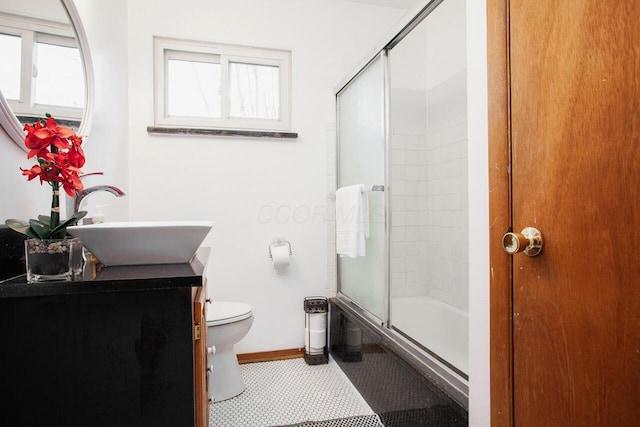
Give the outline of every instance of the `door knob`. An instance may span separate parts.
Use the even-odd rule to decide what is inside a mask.
[[[525,255],[533,257],[537,255],[542,251],[543,241],[542,233],[534,227],[525,227],[520,233],[508,232],[503,236],[503,240],[502,242],[503,248],[508,254],[513,255],[520,252],[524,252]]]

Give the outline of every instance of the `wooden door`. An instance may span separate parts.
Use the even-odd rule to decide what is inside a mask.
[[[640,421],[640,223],[640,1],[569,0],[542,2],[526,0],[489,1],[489,45],[490,96],[495,95],[490,104],[490,157],[502,171],[491,173],[491,202],[492,230],[491,261],[499,276],[492,279],[492,403],[493,425],[527,426],[636,426]],[[543,252],[536,257],[504,255],[494,241],[511,225],[516,232],[530,225],[542,230],[545,241]]]

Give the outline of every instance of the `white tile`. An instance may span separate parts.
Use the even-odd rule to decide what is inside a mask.
[[[416,211],[407,211],[406,214],[405,220],[405,224],[403,225],[412,226],[419,226],[420,224],[420,219],[421,215],[420,212]]]
[[[406,259],[405,266],[405,270],[408,272],[417,272],[421,273],[422,269],[422,264],[423,258],[418,256],[407,256]]]
[[[422,242],[408,242],[406,243],[405,244],[405,251],[406,255],[410,257],[414,257],[420,255],[421,253]]]
[[[391,233],[390,240],[393,242],[402,242],[406,241],[406,227],[392,227],[392,231]]]
[[[406,210],[409,211],[419,211],[420,209],[420,197],[418,196],[407,196],[406,199]]]
[[[405,150],[393,149],[391,151],[391,164],[394,165],[404,165],[405,163]]]
[[[408,243],[402,242],[392,242],[394,241],[390,242],[390,256],[393,257],[404,257],[406,252],[406,244]]]
[[[406,189],[406,181],[404,180],[392,180],[391,187],[390,191],[392,191],[392,194],[400,196],[401,195],[405,195],[407,194]]]
[[[396,211],[392,212],[391,217],[392,226],[396,227],[397,226],[403,226],[407,225],[406,220],[406,216],[407,212],[399,211]]]
[[[392,129],[391,141],[391,145],[390,145],[392,149],[404,149],[405,147],[406,134],[405,134],[398,130],[394,129],[393,131]]]
[[[421,172],[423,170],[427,170],[423,167],[416,164],[414,165],[410,165],[408,164],[405,168],[405,174],[404,178],[409,181],[409,180],[414,181],[420,180],[423,175]]]
[[[429,165],[432,161],[432,159],[431,152],[426,150],[421,150],[419,153],[418,162],[419,164],[424,166]]]
[[[415,241],[424,240],[420,238],[420,227],[418,226],[412,226],[410,227],[405,227],[407,231],[405,240],[408,241]]]
[[[406,205],[407,196],[394,195],[391,197],[392,201],[392,212],[400,211],[404,211],[407,210]]]
[[[406,273],[406,280],[405,278],[406,287],[421,287],[424,282],[424,276],[418,271],[409,271],[407,272]]]
[[[430,286],[429,291],[429,295],[446,303],[450,305],[453,305],[453,296],[452,292],[436,288],[432,286]]]
[[[420,148],[421,142],[421,137],[417,135],[409,135],[406,137],[405,144],[405,148],[408,150],[417,150]]]
[[[402,273],[406,271],[405,262],[405,258],[403,257],[395,257],[390,259],[390,272],[393,274]]]
[[[408,165],[419,165],[420,155],[420,151],[416,150],[406,150],[405,153],[405,164]]]
[[[263,427],[295,424],[307,421],[319,421],[359,416],[370,416],[374,413],[332,358],[328,364],[309,366],[301,359],[245,364],[240,366],[247,388],[243,393],[231,399],[211,404],[210,413],[210,425],[218,427]]]
[[[402,288],[404,287],[405,283],[405,273],[403,272],[401,273],[391,273],[391,289],[394,294],[394,296],[398,296],[403,295]]]
[[[393,164],[392,166],[391,164],[391,179],[394,180],[405,179],[405,167],[406,166],[402,165]]]
[[[419,195],[419,181],[404,181],[405,183],[405,194],[408,195]]]

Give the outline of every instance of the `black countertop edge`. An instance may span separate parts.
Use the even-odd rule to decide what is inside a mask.
[[[187,287],[198,287],[203,285],[203,277],[210,250],[209,248],[201,248],[190,263],[102,267],[94,279],[88,279],[84,278],[70,281],[61,281],[30,283],[26,283],[26,274],[0,282],[0,298],[12,298],[63,295],[79,294],[101,292],[121,292],[165,289]]]

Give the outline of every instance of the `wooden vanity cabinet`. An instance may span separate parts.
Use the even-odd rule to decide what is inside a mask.
[[[201,272],[193,273],[188,266],[159,266],[141,274],[141,269],[111,270],[112,279],[92,282],[61,282],[42,284],[0,283],[0,383],[3,391],[0,400],[0,425],[38,426],[42,425],[143,427],[208,426],[208,408],[206,325],[206,290]]]

